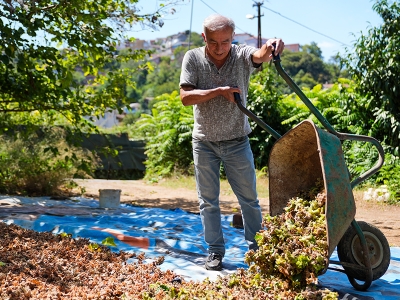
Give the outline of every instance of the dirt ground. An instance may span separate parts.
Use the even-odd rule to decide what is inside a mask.
[[[155,207],[168,209],[179,208],[189,212],[198,213],[199,211],[196,191],[192,189],[180,188],[167,188],[158,184],[150,184],[142,180],[107,180],[92,179],[88,180],[77,180],[78,185],[86,190],[83,196],[98,198],[99,194],[99,189],[121,189],[121,202],[147,207]],[[362,200],[362,193],[355,193],[356,211],[356,215],[355,219],[358,221],[364,221],[379,228],[388,240],[390,246],[395,246],[400,247],[400,206],[390,205],[380,202],[368,201]],[[231,214],[240,212],[240,208],[234,195],[222,195],[220,201],[221,210],[223,214]],[[267,214],[269,205],[267,198],[260,198],[260,202],[263,214]]]

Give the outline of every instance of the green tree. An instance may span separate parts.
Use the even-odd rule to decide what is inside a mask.
[[[190,48],[192,49],[198,47],[204,46],[204,40],[201,34],[199,34],[195,32],[191,32],[190,37]],[[188,37],[187,42],[189,42],[189,38]]]
[[[142,102],[143,98],[142,96],[144,92],[143,88],[146,84],[147,75],[153,71],[153,64],[150,63],[143,65],[143,61],[130,60],[122,63],[119,67],[123,69],[130,69],[136,71],[132,75],[132,81],[136,84],[133,86],[126,86],[126,95],[130,102]],[[125,55],[125,53],[131,51],[128,49],[123,49],[118,52],[118,55]]]
[[[180,65],[177,61],[172,59],[168,56],[162,56],[158,64],[154,64],[154,71],[148,74],[146,80],[146,85],[143,87],[144,91],[143,96],[148,97],[153,97],[167,93],[171,93],[175,91],[179,90]]]
[[[12,113],[24,113],[24,116],[18,117],[18,123],[29,125],[33,123],[29,117],[31,112],[39,112],[47,122],[53,123],[61,119],[68,124],[80,126],[91,126],[84,117],[95,118],[103,114],[106,110],[120,107],[121,103],[128,103],[125,87],[135,87],[132,77],[136,69],[114,67],[126,61],[140,61],[150,52],[142,50],[130,51],[116,56],[116,44],[126,38],[125,32],[139,22],[154,27],[162,26],[161,13],[167,9],[164,5],[152,15],[140,15],[137,6],[138,0],[101,0],[97,1],[77,0],[55,2],[50,0],[40,1],[16,1],[12,0],[1,3],[0,10],[0,127],[5,131],[16,123]],[[80,68],[87,80],[74,80],[73,73]]]
[[[328,63],[326,63],[326,66],[330,73],[332,77],[331,83],[337,82],[339,78],[345,78],[350,79],[351,77],[348,71],[345,67],[341,57],[340,57],[339,53],[330,58]]]
[[[354,51],[348,51],[347,56],[343,60],[349,72],[353,77],[357,83],[357,90],[363,98],[358,108],[360,117],[365,129],[365,133],[372,136],[385,143],[391,146],[390,151],[397,156],[399,155],[400,121],[400,91],[399,87],[400,67],[400,5],[398,1],[393,1],[382,0],[374,2],[373,9],[382,17],[383,23],[378,27],[370,28],[366,34],[362,34],[354,43]]]
[[[286,49],[282,55],[282,65],[285,70],[293,79],[299,87],[306,87],[311,88],[316,85],[332,81],[333,77],[327,65],[323,60],[322,56],[322,52],[315,42],[310,45],[303,45],[300,52],[292,52]]]

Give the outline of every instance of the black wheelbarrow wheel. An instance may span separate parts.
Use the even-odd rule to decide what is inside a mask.
[[[373,275],[373,281],[384,275],[388,268],[390,263],[390,248],[387,240],[383,233],[376,227],[364,221],[357,221],[357,222],[365,237],[368,249]],[[340,261],[360,266],[364,266],[363,253],[359,236],[353,226],[350,226],[347,230],[337,246],[338,257]],[[366,280],[367,273],[357,268],[352,268],[348,266],[343,266],[344,269],[347,275],[358,280]]]

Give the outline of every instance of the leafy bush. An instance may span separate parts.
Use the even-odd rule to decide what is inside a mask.
[[[400,3],[397,1],[379,0],[374,2],[373,9],[382,17],[382,22],[379,26],[369,28],[367,33],[361,35],[355,42],[351,50],[342,61],[350,73],[357,83],[357,89],[360,95],[362,95],[359,111],[361,112],[363,127],[368,129],[371,135],[391,146],[388,150],[393,154],[398,156],[400,152],[400,96],[398,86],[398,79],[400,75],[400,37],[398,33],[400,30]]]
[[[385,163],[382,167],[377,175],[375,180],[376,184],[381,184],[387,186],[390,193],[390,198],[388,202],[391,204],[400,203],[400,162],[399,157],[394,156],[388,153],[385,156]]]
[[[141,118],[135,123],[131,132],[130,136],[140,138],[146,141],[146,152],[147,157],[145,178],[157,181],[159,177],[167,176],[171,175],[175,172],[185,174],[191,174],[193,161],[192,148],[193,112],[192,106],[187,107],[182,105],[180,97],[176,91],[170,94],[165,94],[160,96],[155,99],[156,101],[152,109],[152,114],[142,114]]]
[[[323,89],[322,85],[318,84],[311,89],[305,88],[301,90],[312,103],[320,113],[336,131],[357,134],[363,134],[361,124],[359,122],[360,118],[357,106],[359,95],[354,92],[354,82],[347,79],[340,78],[330,89]],[[296,125],[300,122],[306,119],[310,119],[321,128],[325,128],[300,98],[297,94],[293,93],[283,97],[281,106],[285,107],[283,117],[285,118],[283,123],[292,127]]]
[[[94,159],[90,153],[86,153],[82,150],[75,148],[70,148],[65,141],[65,132],[60,128],[51,128],[33,133],[26,137],[21,133],[16,133],[15,136],[2,136],[0,139],[0,192],[8,194],[19,194],[32,196],[49,195],[59,194],[62,190],[64,184],[71,184],[66,180],[78,175],[81,177],[87,176],[90,171],[90,167],[95,165]]]

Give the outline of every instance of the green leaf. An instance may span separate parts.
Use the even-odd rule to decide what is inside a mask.
[[[106,246],[111,246],[115,247],[117,246],[113,237],[108,237],[104,239],[101,243]]]

